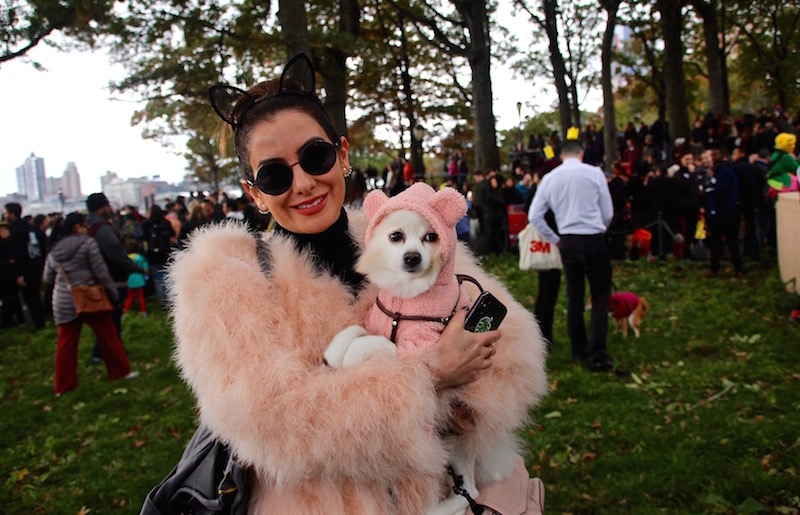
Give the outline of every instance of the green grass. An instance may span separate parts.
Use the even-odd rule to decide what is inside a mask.
[[[614,281],[617,287],[648,298],[651,308],[639,339],[609,332],[609,351],[625,373],[594,374],[572,363],[565,327],[565,292],[563,282],[556,311],[555,348],[548,360],[551,393],[531,414],[531,423],[523,432],[528,466],[546,485],[547,513],[799,513],[800,505],[800,328],[786,319],[798,297],[785,292],[776,268],[747,263],[744,279],[704,279],[705,263],[614,263]],[[150,301],[151,318],[143,319],[133,312],[124,322],[123,336],[133,367],[143,373],[137,380],[108,382],[103,367],[87,365],[94,335],[85,327],[80,348],[78,389],[57,399],[52,395],[56,329],[53,325],[39,332],[20,327],[0,332],[0,432],[3,436],[0,451],[4,485],[0,498],[4,513],[137,513],[147,492],[171,470],[193,431],[196,418],[193,401],[171,362],[172,341],[169,320]],[[517,270],[514,256],[486,259],[486,267],[507,282],[518,300],[532,311],[537,274]]]

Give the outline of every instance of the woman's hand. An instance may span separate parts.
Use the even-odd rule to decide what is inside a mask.
[[[480,333],[474,333],[463,329],[467,310],[458,310],[442,333],[439,343],[430,354],[430,364],[435,378],[437,390],[461,386],[477,380],[481,371],[489,368],[492,364],[492,357],[495,353],[494,343],[500,338],[501,334],[499,330]]]

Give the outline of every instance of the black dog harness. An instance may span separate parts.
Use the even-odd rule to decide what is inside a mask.
[[[416,321],[435,322],[446,326],[455,314],[458,306],[458,299],[456,299],[456,303],[450,315],[445,317],[435,317],[420,315],[404,315],[398,312],[393,312],[389,310],[380,302],[379,298],[376,298],[376,305],[381,311],[392,319],[392,330],[390,340],[396,344],[395,340],[398,326],[400,321]],[[483,288],[475,279],[470,276],[461,274],[455,274],[460,286],[464,280],[471,282],[477,286],[482,294]]]

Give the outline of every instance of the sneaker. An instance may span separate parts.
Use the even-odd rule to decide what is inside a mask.
[[[796,309],[794,310],[793,310],[789,318],[790,321],[796,322],[800,321],[800,309]]]
[[[606,372],[614,370],[614,362],[613,358],[607,356],[597,360],[591,361],[587,364],[590,371],[595,372]]]
[[[130,373],[123,378],[126,379],[134,379],[139,377],[140,376],[140,372],[138,371],[131,371]]]

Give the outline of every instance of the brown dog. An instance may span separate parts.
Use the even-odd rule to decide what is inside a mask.
[[[630,292],[616,292],[611,295],[609,305],[616,327],[621,327],[623,336],[627,338],[628,332],[628,324],[632,328],[637,338],[640,337],[640,329],[641,323],[647,312],[649,307],[647,300],[643,297],[641,298]]]

